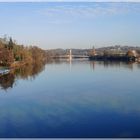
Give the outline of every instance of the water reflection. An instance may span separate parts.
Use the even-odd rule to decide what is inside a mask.
[[[17,68],[13,70],[8,74],[1,76],[0,77],[0,87],[5,90],[9,88],[13,88],[14,85],[16,85],[16,79],[27,79],[25,80],[31,79],[35,79],[35,77],[37,77],[39,73],[43,71],[45,68],[46,63],[35,63],[37,64],[30,65],[26,65],[19,68]],[[47,64],[62,64],[64,63],[69,64],[70,68],[70,70],[72,69],[72,65],[75,65],[80,63],[84,64],[85,63],[89,63],[90,67],[92,67],[93,70],[96,69],[96,66],[103,66],[105,68],[113,67],[118,68],[126,68],[132,70],[133,70],[134,66],[135,63],[131,62],[110,61],[88,61],[87,59],[79,60],[74,60],[58,59],[55,59],[48,61]],[[140,68],[140,63],[136,64],[137,68]]]
[[[31,79],[35,79],[38,74],[43,71],[45,67],[45,63],[36,63],[32,65],[31,64],[29,65],[25,65],[21,67],[14,69],[11,70],[10,73],[6,74],[7,75],[0,76],[0,85],[1,89],[7,90],[9,88],[13,88],[14,85],[16,85],[16,79],[27,79],[25,80]]]
[[[63,59],[54,59],[50,61],[46,64],[61,64],[65,63],[70,65],[71,69],[72,67],[72,65],[78,64],[80,63],[85,64],[89,63],[90,66],[94,69],[96,69],[96,65],[97,67],[99,66],[103,66],[105,68],[113,68],[111,67],[120,68],[125,68],[131,70],[135,69],[133,68],[135,67],[140,68],[140,63],[134,62],[130,62],[114,61],[90,61],[87,59],[77,59],[71,60],[67,59],[69,60]]]
[[[2,84],[8,85],[2,87],[15,87],[6,92],[10,94],[0,94],[0,137],[19,137],[23,138],[27,137],[34,138],[32,137],[61,138],[76,138],[107,137],[140,137],[140,93],[139,95],[140,87],[139,71],[140,65],[135,63],[130,64],[119,62],[102,62],[83,60],[73,60],[70,62],[67,60],[56,60],[48,62],[46,65],[36,65],[26,66],[15,70],[0,80]],[[1,91],[0,93],[5,93],[5,91]],[[69,68],[71,64],[71,71]]]
[[[13,73],[9,73],[9,74],[4,75],[0,77],[0,84],[1,88],[5,90],[10,87],[12,88],[15,81],[15,75]]]
[[[114,67],[118,68],[117,67],[129,68],[127,69],[133,70],[134,66],[134,64],[137,64],[133,62],[128,62],[114,61],[90,61],[90,64],[94,70],[96,67],[96,65],[104,66],[104,68]],[[139,64],[138,64],[137,65],[139,68],[140,66]]]

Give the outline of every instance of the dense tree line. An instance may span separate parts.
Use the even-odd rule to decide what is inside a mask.
[[[6,39],[8,38],[3,38],[5,39],[0,39],[0,65],[6,66],[10,66],[20,64],[30,64],[42,62],[46,60],[47,59],[47,55],[46,51],[36,46],[30,46],[28,47],[21,45],[16,44],[12,39],[13,38]]]

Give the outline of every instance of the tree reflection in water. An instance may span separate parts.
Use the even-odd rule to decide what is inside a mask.
[[[116,61],[90,61],[90,64],[93,69],[97,68],[96,67],[96,64],[98,64],[98,66],[102,66],[106,68],[113,67],[118,68],[116,67],[121,67],[126,68],[132,70],[133,70],[134,64],[136,63],[132,62],[128,62]],[[139,66],[138,62],[137,65],[138,66]]]
[[[36,63],[28,65],[25,65],[21,67],[11,70],[10,73],[6,74],[7,75],[0,76],[0,85],[1,89],[6,90],[9,88],[11,88],[15,85],[16,79],[28,79],[32,78],[35,79],[35,78],[38,74],[44,70],[45,66],[46,63],[44,62],[40,63]]]
[[[9,74],[4,75],[0,77],[0,84],[1,88],[5,90],[10,87],[11,88],[12,88],[15,81],[15,75],[13,73],[9,73]]]
[[[13,87],[16,83],[16,79],[35,79],[37,75],[45,69],[45,66],[46,62],[36,62],[38,63],[25,65],[21,67],[11,70],[12,71],[8,74],[1,76],[0,77],[0,88],[4,90],[7,90],[9,88],[13,88]],[[133,70],[135,63],[129,62],[130,63],[126,62],[115,61],[117,62],[111,61],[78,61],[74,60],[73,62],[72,60],[72,64],[81,63],[79,62],[85,63],[89,63],[89,65],[93,68],[91,69],[96,69],[96,65],[105,67],[106,68],[113,67],[117,68],[118,67],[128,68],[127,69]],[[69,63],[69,61],[65,60],[61,60],[57,59],[55,60],[47,61],[47,64],[52,64],[52,63],[56,64],[60,64],[66,62],[64,63]],[[135,66],[137,66],[137,68],[140,68],[140,63],[137,63]]]

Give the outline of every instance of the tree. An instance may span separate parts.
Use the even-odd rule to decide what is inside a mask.
[[[0,51],[0,63],[1,65],[10,66],[14,61],[13,52],[12,51],[7,49],[8,48],[1,48]]]
[[[136,55],[137,55],[135,50],[129,50],[126,54],[127,57],[136,57]]]
[[[11,50],[14,48],[14,44],[12,39],[11,36],[8,44],[8,49]]]

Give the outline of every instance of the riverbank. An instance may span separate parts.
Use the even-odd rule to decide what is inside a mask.
[[[0,72],[0,76],[2,76],[8,74],[13,70],[17,68],[22,67],[27,64],[24,62],[15,62],[10,65],[6,67],[2,67],[1,65]]]
[[[103,61],[122,61],[129,62],[130,61],[135,62],[139,60],[138,58],[133,56],[134,57],[122,56],[102,56],[96,55],[98,56],[89,56],[89,60]]]
[[[45,50],[42,49],[36,46],[26,46],[20,45],[15,43],[12,38],[8,39],[9,38],[5,39],[1,39],[0,42],[0,66],[5,66],[9,68],[9,69],[17,67],[20,67],[27,64],[41,63],[47,60],[48,58],[49,60],[48,55]]]
[[[104,50],[103,52],[99,51],[96,51],[94,48],[89,54],[89,58],[90,60],[94,60],[101,61],[99,60],[104,61],[118,61],[133,62],[139,62],[140,60],[140,53],[136,50],[129,50],[126,52],[115,50],[116,51],[112,50]]]
[[[23,66],[27,64],[26,62],[16,62],[12,63],[9,67],[11,69]]]

